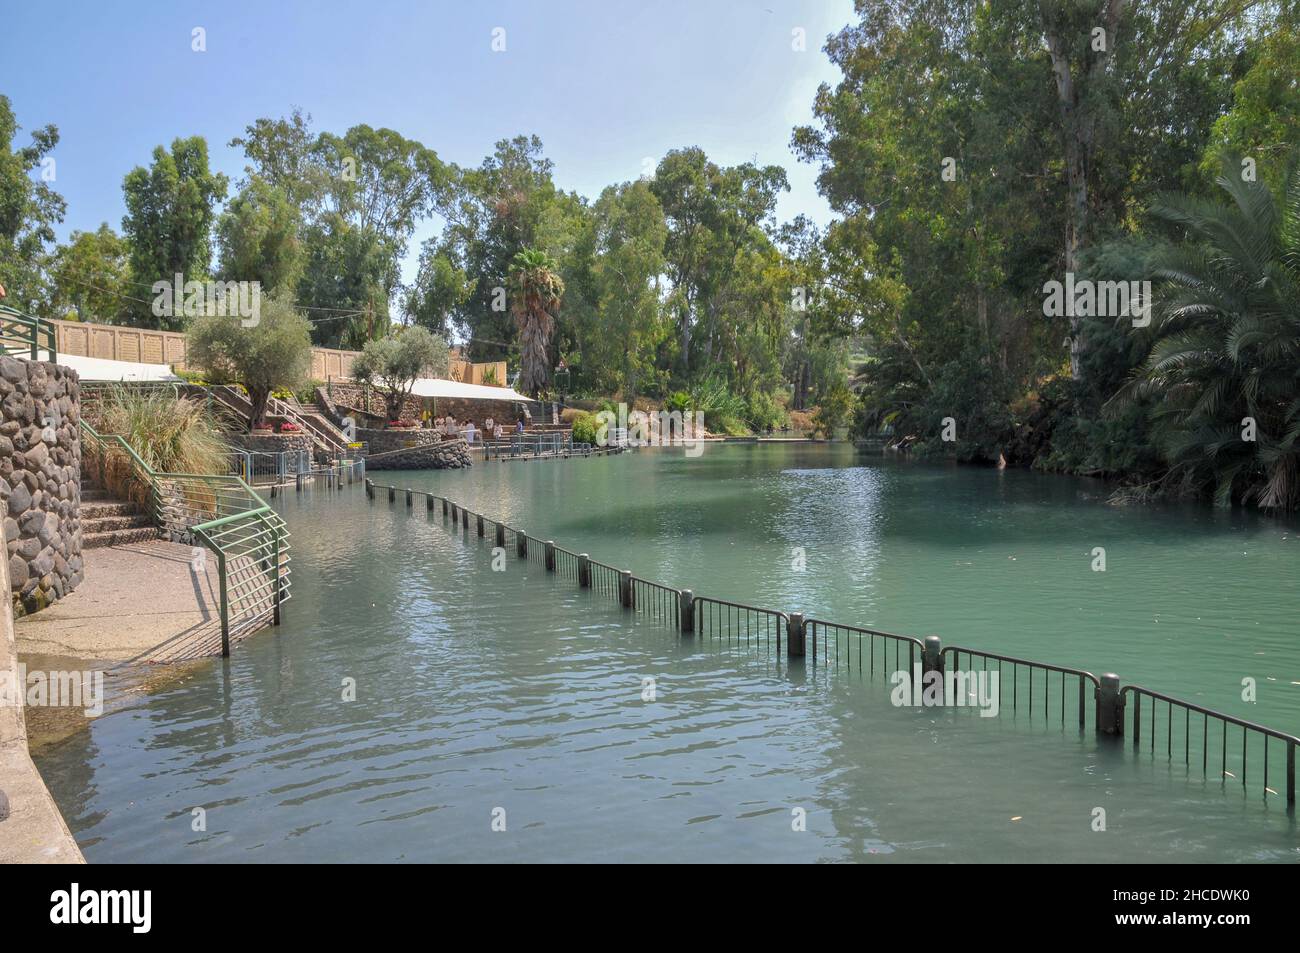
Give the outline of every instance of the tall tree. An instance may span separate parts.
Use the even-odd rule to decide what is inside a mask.
[[[155,147],[150,168],[137,167],[126,175],[123,188],[127,214],[123,220],[123,230],[130,249],[131,272],[137,282],[150,285],[158,281],[173,282],[179,273],[184,281],[207,278],[211,264],[212,232],[216,204],[225,199],[228,181],[224,175],[210,172],[206,140],[199,136],[173,140],[170,153],[161,146]],[[181,325],[180,317],[155,317],[149,304],[139,303],[133,306],[133,317],[140,326],[176,329]]]
[[[305,262],[305,252],[300,235],[302,217],[280,188],[257,176],[252,176],[218,219],[219,274],[226,280],[260,282],[264,292],[284,291],[291,295],[296,293]]]
[[[51,317],[114,324],[123,323],[130,315],[131,298],[143,298],[147,295],[133,285],[129,268],[127,243],[104,222],[97,231],[89,232],[73,231],[67,244],[58,247],[49,268],[51,282],[50,309]]]
[[[550,378],[550,362],[549,347],[557,313],[564,295],[564,283],[558,272],[558,263],[543,251],[526,248],[515,256],[510,274],[511,308],[518,325],[521,345],[520,386],[534,398],[546,388]]]
[[[54,226],[63,220],[66,202],[48,183],[53,180],[44,170],[54,168],[50,165],[51,155],[59,140],[58,129],[51,124],[35,130],[28,145],[15,149],[15,139],[20,129],[8,98],[0,94],[0,285],[6,289],[6,304],[28,312],[40,311],[45,295],[43,272],[48,247],[55,241]],[[37,180],[31,175],[39,169],[42,173]]]

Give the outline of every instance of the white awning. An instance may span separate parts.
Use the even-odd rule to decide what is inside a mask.
[[[413,396],[435,398],[448,398],[515,401],[529,401],[529,398],[508,387],[469,384],[450,380],[420,378],[415,381],[411,392]]]
[[[173,374],[169,365],[122,361],[77,355],[59,354],[57,363],[74,369],[82,381],[143,382],[154,382],[181,381],[179,377]],[[48,352],[43,350],[39,352],[40,360],[48,360]]]

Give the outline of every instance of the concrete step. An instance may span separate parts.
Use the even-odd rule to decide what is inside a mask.
[[[154,527],[142,527],[129,529],[87,533],[83,529],[82,544],[82,549],[99,548],[155,540],[160,538],[160,531]]]
[[[81,526],[84,534],[148,527],[152,524],[144,515],[138,514],[107,516],[91,518],[82,517]]]
[[[98,501],[84,502],[84,497],[81,509],[81,516],[83,520],[90,520],[100,518],[135,515],[138,511],[138,507],[133,503],[121,501]]]
[[[83,485],[80,496],[82,503],[109,501],[110,497],[106,490],[88,488]]]

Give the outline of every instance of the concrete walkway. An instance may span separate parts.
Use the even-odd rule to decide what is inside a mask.
[[[84,863],[84,859],[61,814],[30,757],[22,699],[19,674],[12,612],[0,605],[0,678],[4,678],[11,693],[0,701],[0,863]],[[7,561],[0,560],[0,591],[8,597],[10,587]],[[5,511],[0,503],[0,516]]]
[[[193,551],[189,546],[161,541],[151,541],[84,551],[85,578],[75,591],[43,611],[18,620],[14,627],[18,651],[24,653],[67,656],[95,660],[146,662],[175,661],[220,653],[219,591],[215,559],[205,559],[204,571],[196,572],[191,563]]]

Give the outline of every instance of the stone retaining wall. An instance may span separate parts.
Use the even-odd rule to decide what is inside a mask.
[[[63,597],[81,581],[83,573],[81,549],[80,502],[81,451],[80,438],[80,386],[76,371],[60,365],[0,356],[0,495],[6,502],[8,511],[4,524],[10,585],[16,615],[36,611]]]
[[[463,468],[471,465],[469,451],[463,439],[438,440],[435,432],[428,430],[395,430],[357,429],[357,439],[368,443],[367,470],[394,469],[434,469]]]

